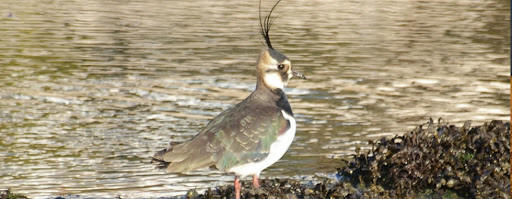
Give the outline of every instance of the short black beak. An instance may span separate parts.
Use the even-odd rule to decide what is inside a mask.
[[[293,76],[292,79],[293,77],[306,80],[307,78],[302,74],[298,72],[293,71],[292,74]]]

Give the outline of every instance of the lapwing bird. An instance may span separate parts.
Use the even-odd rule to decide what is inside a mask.
[[[279,160],[286,152],[294,139],[296,128],[296,124],[292,110],[285,94],[284,89],[290,79],[295,78],[306,79],[304,75],[293,71],[290,59],[272,47],[269,34],[272,23],[271,13],[280,1],[275,4],[262,22],[261,15],[261,0],[260,1],[260,14],[259,14],[261,34],[265,40],[266,47],[262,51],[257,62],[257,81],[255,90],[245,99],[233,107],[226,110],[214,118],[192,139],[156,153],[152,158],[157,162],[162,163],[168,172],[185,172],[205,167],[212,167],[225,172],[234,173],[235,177],[234,183],[235,191],[235,197],[239,199],[241,187],[240,179],[249,176],[253,177],[253,187],[258,189],[259,185],[258,177],[262,171]]]

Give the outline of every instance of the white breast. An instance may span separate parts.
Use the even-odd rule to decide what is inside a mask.
[[[250,175],[259,175],[262,170],[268,167],[276,162],[285,154],[292,142],[294,138],[296,130],[296,124],[295,119],[284,111],[282,111],[284,118],[289,121],[290,127],[285,133],[277,137],[277,139],[270,147],[270,151],[268,156],[264,159],[262,161],[250,163],[233,167],[227,171],[232,172],[238,176],[243,177]]]

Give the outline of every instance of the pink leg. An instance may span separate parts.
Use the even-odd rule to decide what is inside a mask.
[[[253,175],[253,187],[255,188],[259,188],[260,186],[258,178],[258,175],[254,174],[256,175]]]
[[[236,199],[240,199],[240,195],[241,187],[240,181],[238,176],[235,176],[234,186],[235,188],[235,195]]]

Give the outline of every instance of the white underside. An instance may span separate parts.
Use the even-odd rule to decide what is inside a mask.
[[[282,111],[284,118],[288,120],[290,124],[290,128],[283,134],[279,136],[275,142],[270,146],[270,151],[268,156],[264,159],[262,161],[250,163],[233,167],[227,171],[232,172],[238,176],[243,177],[250,175],[255,175],[259,176],[260,172],[264,169],[268,167],[276,162],[285,154],[292,142],[294,138],[296,130],[296,124],[295,119],[284,111]]]

